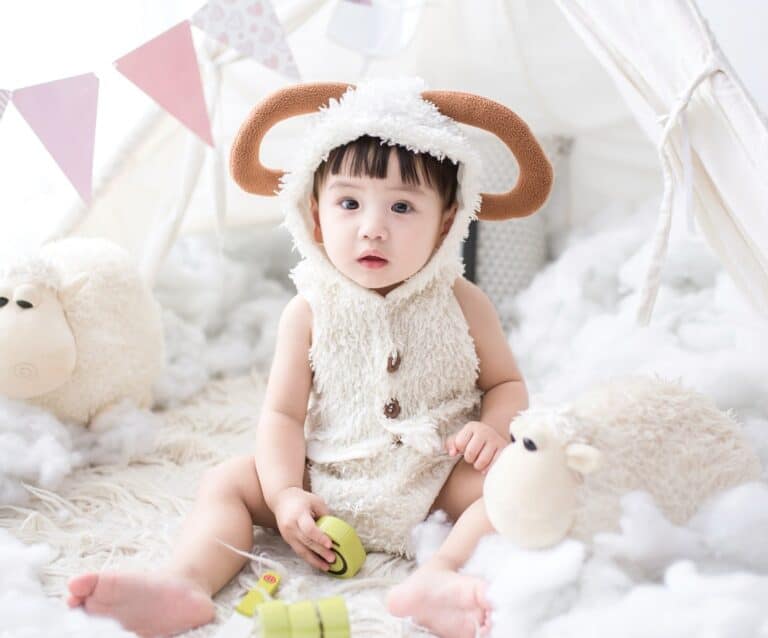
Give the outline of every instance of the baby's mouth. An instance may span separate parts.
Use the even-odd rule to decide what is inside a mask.
[[[388,263],[386,259],[378,257],[372,256],[366,256],[357,260],[362,265],[369,268],[377,268],[382,267]]]

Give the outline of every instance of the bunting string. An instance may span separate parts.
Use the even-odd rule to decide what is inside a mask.
[[[282,27],[269,0],[210,0],[188,20],[184,20],[121,57],[114,63],[116,70],[209,146],[215,147],[210,116],[203,89],[198,58],[194,46],[191,29],[192,23],[211,37],[268,68],[293,80],[301,79]],[[9,103],[16,108],[50,154],[86,204],[91,200],[99,80],[93,72],[12,90],[0,88],[0,119]]]

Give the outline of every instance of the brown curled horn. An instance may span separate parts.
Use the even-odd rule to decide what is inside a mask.
[[[513,189],[503,194],[483,194],[481,209],[477,216],[483,220],[500,220],[532,214],[543,205],[551,189],[553,178],[552,168],[543,151],[523,120],[503,105],[477,95],[451,91],[425,91],[421,97],[431,102],[445,115],[457,121],[484,129],[497,135],[510,149],[519,163],[520,171],[517,183]],[[277,192],[283,172],[263,167],[259,155],[261,142],[267,131],[279,121],[295,116],[315,112],[333,98],[338,99],[352,86],[344,83],[312,83],[286,87],[268,96],[254,108],[239,130],[231,151],[230,168],[234,179],[246,192],[263,195],[273,195]]]
[[[233,177],[240,187],[249,193],[272,196],[279,190],[279,180],[285,172],[266,168],[261,163],[259,153],[262,140],[269,129],[280,121],[295,116],[316,112],[333,98],[339,99],[351,85],[340,83],[313,83],[289,86],[270,95],[254,107],[246,120],[241,126],[233,145],[230,157],[230,169]]]
[[[532,214],[544,204],[550,192],[553,180],[553,171],[551,165],[539,144],[524,121],[506,107],[489,99],[477,95],[451,91],[425,91],[421,96],[436,105],[440,112],[456,121],[487,130],[500,138],[513,153],[519,164],[519,176],[516,185],[505,194],[483,194],[481,210],[477,213],[480,220],[498,221],[515,217],[522,217]]]

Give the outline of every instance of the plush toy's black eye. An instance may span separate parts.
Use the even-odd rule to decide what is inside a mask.
[[[510,441],[511,443],[515,443],[516,441],[514,434],[510,432]]]
[[[531,440],[527,438],[523,438],[523,443],[526,449],[530,451],[536,451],[537,447],[535,443]]]
[[[16,301],[17,305],[23,309],[28,309],[33,307],[33,304],[25,300],[20,300]]]
[[[1,307],[5,306],[8,302],[9,301],[8,298],[4,297],[0,297],[0,307]]]

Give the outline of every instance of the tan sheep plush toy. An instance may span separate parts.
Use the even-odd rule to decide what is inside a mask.
[[[484,484],[484,498],[488,517],[497,531],[523,548],[534,549],[550,546],[569,536],[587,542],[598,532],[617,530],[621,514],[620,499],[627,492],[641,490],[650,493],[663,513],[675,524],[684,524],[709,497],[722,490],[759,478],[761,467],[755,452],[744,438],[737,423],[705,397],[676,383],[654,378],[630,377],[597,387],[566,408],[529,409],[518,416],[510,426],[512,441],[489,471]]]
[[[101,412],[126,399],[141,407],[151,407],[152,387],[164,364],[164,343],[160,308],[129,254],[108,240],[89,238],[69,238],[46,244],[34,257],[17,261],[0,270],[0,394],[12,399],[21,399],[48,410],[62,421],[86,425]]]

